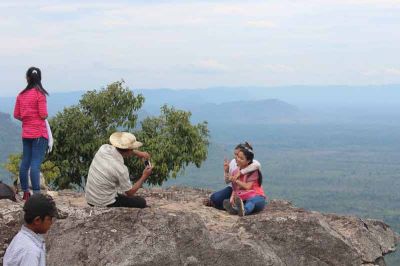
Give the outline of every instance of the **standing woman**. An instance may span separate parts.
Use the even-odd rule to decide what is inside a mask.
[[[43,87],[41,83],[41,73],[40,68],[32,67],[28,69],[26,74],[27,84],[26,88],[17,96],[14,112],[14,117],[22,122],[22,131],[23,153],[19,174],[20,181],[23,192],[23,200],[27,200],[30,196],[29,187],[28,176],[29,168],[33,193],[40,193],[40,167],[45,155],[46,150],[48,146],[48,134],[45,120],[48,116],[47,107],[46,96],[48,93]]]

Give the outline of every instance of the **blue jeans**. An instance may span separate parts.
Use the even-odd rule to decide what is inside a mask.
[[[232,188],[233,187],[229,186],[221,190],[214,193],[210,196],[210,200],[211,200],[215,208],[222,210],[224,210],[223,205],[223,201],[226,199],[230,199],[232,192]]]
[[[245,216],[246,215],[248,215],[252,213],[258,212],[264,209],[264,208],[266,204],[265,198],[261,196],[256,196],[244,201]]]
[[[46,150],[48,146],[48,139],[41,137],[33,139],[23,138],[23,154],[19,174],[21,186],[21,189],[25,192],[29,191],[28,172],[30,168],[30,176],[33,193],[40,193],[40,168],[45,156]]]

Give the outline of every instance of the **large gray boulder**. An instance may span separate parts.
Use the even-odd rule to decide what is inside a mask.
[[[151,207],[144,209],[110,208],[95,208],[87,206],[82,194],[64,191],[55,195],[58,207],[68,214],[68,218],[56,221],[46,236],[48,265],[386,265],[382,256],[395,250],[396,245],[400,240],[399,236],[381,221],[331,214],[323,214],[294,207],[290,202],[279,200],[272,200],[264,211],[258,214],[244,217],[233,216],[221,211],[202,205],[202,199],[208,195],[209,191],[185,188],[172,188],[164,190],[158,189],[144,190],[140,192],[147,200]],[[21,204],[2,199],[0,203],[0,232],[1,257],[10,240],[19,229],[21,222]]]

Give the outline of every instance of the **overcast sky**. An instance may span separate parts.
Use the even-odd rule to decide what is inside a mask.
[[[51,92],[97,89],[115,80],[124,79],[131,88],[202,88],[218,86],[242,86],[246,85],[267,86],[303,84],[320,85],[359,85],[400,83],[400,0],[376,0],[254,1],[150,1],[39,1],[14,1],[0,0],[0,96],[13,96],[26,84],[24,75],[28,67],[37,66],[43,70],[43,85]]]

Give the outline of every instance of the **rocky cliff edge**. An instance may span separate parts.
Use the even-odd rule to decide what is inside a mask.
[[[46,237],[47,265],[231,265],[385,265],[383,255],[394,251],[400,238],[390,227],[381,221],[333,214],[324,214],[295,207],[289,202],[281,200],[271,200],[265,210],[259,214],[243,217],[233,216],[221,211],[202,205],[202,199],[209,195],[211,191],[189,188],[171,188],[167,189],[142,189],[140,194],[145,197],[151,207],[143,209],[111,208],[88,207],[82,193],[62,191],[53,194],[58,206],[69,217],[56,220]],[[17,203],[7,200],[0,200],[0,263],[8,244],[19,229],[22,223],[22,203]]]

